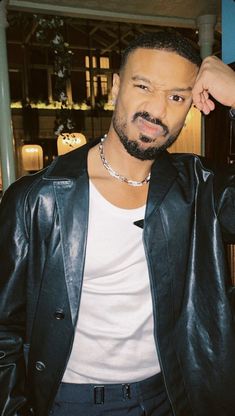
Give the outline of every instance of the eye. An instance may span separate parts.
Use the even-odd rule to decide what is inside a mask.
[[[135,84],[134,86],[143,90],[148,91],[148,86],[147,86],[143,84]]]
[[[177,95],[171,95],[169,98],[173,101],[177,102],[181,102],[185,101],[185,98],[181,96]]]

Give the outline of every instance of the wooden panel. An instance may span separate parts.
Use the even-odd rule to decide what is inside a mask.
[[[187,116],[185,124],[177,140],[169,149],[170,152],[183,153],[190,153],[201,154],[201,113],[195,108],[193,106]]]
[[[235,285],[235,245],[228,245],[228,258],[230,267],[230,271],[231,275],[232,284]]]

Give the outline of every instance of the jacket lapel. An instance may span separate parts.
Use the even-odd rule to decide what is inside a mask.
[[[90,145],[87,145],[79,149],[58,158],[56,162],[52,165],[50,170],[46,172],[44,179],[53,181],[54,192],[59,219],[60,229],[59,229],[64,269],[64,273],[69,301],[72,321],[75,326],[76,322],[80,299],[85,259],[86,241],[87,237],[88,221],[89,195],[89,180],[87,170],[87,156]]]
[[[81,290],[83,275],[85,260],[85,254],[87,234],[88,224],[88,214],[89,196],[88,177],[84,174],[77,179],[77,180],[65,182],[55,182],[54,186],[56,197],[56,202],[58,209],[59,220],[61,233],[60,232],[65,278],[70,306],[71,315],[73,324],[76,324],[78,306],[80,299]]]
[[[145,216],[147,220],[153,212],[157,210],[161,204],[165,196],[178,175],[178,172],[170,160],[170,156],[167,152],[163,152],[157,159],[152,168],[148,197],[146,210],[146,214]]]

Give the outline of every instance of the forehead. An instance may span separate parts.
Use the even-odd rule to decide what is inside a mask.
[[[125,79],[140,76],[147,78],[151,82],[163,83],[172,81],[175,85],[176,81],[181,84],[193,84],[199,69],[196,64],[181,56],[174,52],[162,50],[139,48],[130,53],[127,59],[126,64],[123,70],[123,78]]]

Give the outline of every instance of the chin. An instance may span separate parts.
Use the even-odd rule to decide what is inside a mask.
[[[131,140],[126,137],[122,135],[121,137],[119,136],[121,142],[128,153],[132,156],[140,160],[154,160],[164,151],[178,138],[174,136],[170,136],[163,140],[159,144],[159,140],[155,139],[151,139],[151,143],[148,137],[148,142],[145,140]],[[154,143],[154,146],[151,144]]]

